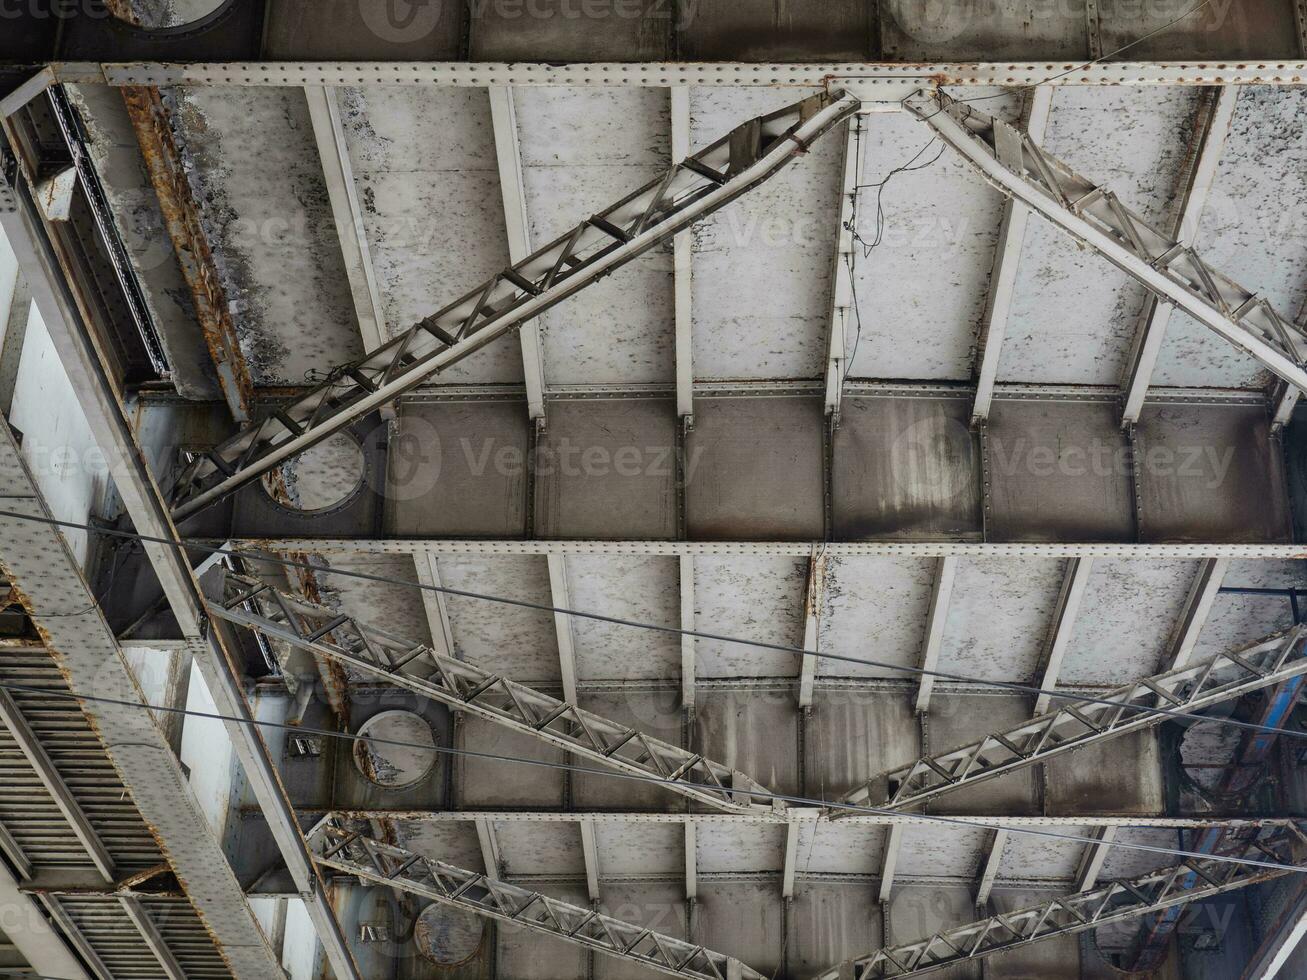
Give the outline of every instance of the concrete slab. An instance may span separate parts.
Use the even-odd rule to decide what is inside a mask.
[[[876,887],[864,884],[836,884],[801,882],[796,888],[796,893],[788,914],[789,934],[787,940],[787,950],[791,971],[800,976],[813,976],[846,959],[865,954],[882,945],[881,924]]]
[[[452,595],[447,597],[456,655],[525,684],[560,684],[558,651],[553,614],[541,611]],[[513,598],[547,605],[551,603],[546,559],[542,556],[440,557],[438,564],[443,584],[451,588]]]
[[[804,627],[803,608],[807,570],[806,560],[772,556],[724,557],[695,556],[695,619],[705,632],[802,648]],[[695,640],[697,674],[704,678],[795,677],[801,672],[799,655],[702,638]]]
[[[1074,402],[996,398],[984,442],[989,485],[986,530],[991,540],[1132,541],[1136,532],[1127,440],[1119,428],[1119,408],[1115,399],[1092,402]]]
[[[1032,679],[1036,673],[1063,579],[1065,563],[1058,559],[964,559],[959,562],[943,638],[938,670],[990,680]],[[967,710],[981,710],[982,702],[973,702]],[[932,733],[932,747],[947,748],[943,742],[937,743]]]
[[[739,958],[756,970],[767,975],[779,970],[783,953],[782,904],[779,887],[775,882],[755,883],[736,882],[726,883],[701,883],[699,890],[699,931],[695,939],[707,947]]]
[[[827,560],[824,601],[820,614],[818,651],[915,667],[920,664],[926,618],[936,563],[927,559],[880,557],[850,557]],[[906,677],[902,672],[844,661],[818,660],[816,674],[820,677]]]
[[[682,744],[682,715],[678,687],[670,686],[661,690],[634,690],[602,692],[582,691],[579,696],[583,707],[613,721],[630,726],[644,733],[675,745]],[[571,776],[573,803],[580,809],[619,809],[664,811],[678,808],[685,798],[654,784],[621,778],[574,772]],[[587,759],[575,758],[574,763],[589,768],[603,769],[603,765]]]
[[[921,754],[919,731],[909,698],[904,695],[855,691],[828,691],[819,689],[815,692],[813,710],[807,722],[805,745],[806,795],[835,800],[884,770],[911,762]]]
[[[697,379],[820,379],[825,365],[839,176],[840,140],[832,133],[775,177],[694,228],[693,277],[694,371]],[[806,93],[742,87],[735,89],[696,89],[691,91],[691,146],[704,146],[724,136],[750,118],[785,107]]]
[[[1197,230],[1195,246],[1210,265],[1268,300],[1285,319],[1297,320],[1307,297],[1307,222],[1303,218],[1307,189],[1307,147],[1297,122],[1304,104],[1302,91],[1249,86],[1242,89],[1210,199]],[[1211,386],[1262,387],[1271,379],[1258,363],[1181,312],[1171,319],[1154,376],[1157,384]]]
[[[1165,811],[1161,754],[1155,729],[1113,739],[1049,761],[1045,767],[1045,805],[1048,812],[1059,815],[1126,814],[1157,815]]]
[[[1139,487],[1138,524],[1142,541],[1289,541],[1291,534],[1281,452],[1270,436],[1267,412],[1260,406],[1187,406],[1146,404],[1138,426],[1135,456]]]
[[[191,175],[242,350],[256,384],[303,384],[307,374],[353,359],[362,351],[328,199],[303,93],[295,88],[197,87],[179,90],[175,122],[184,159],[194,168]]]
[[[515,90],[531,245],[537,248],[568,232],[579,222],[658,177],[670,164],[670,100],[665,90],[604,88],[558,89],[525,87]],[[589,287],[541,316],[545,371],[549,385],[670,382],[675,381],[672,266],[670,246],[641,257],[612,276]]]
[[[973,349],[982,320],[1002,214],[1002,196],[976,178],[959,155],[932,140],[929,130],[908,113],[872,114],[866,118],[865,154],[855,212],[855,229],[862,242],[854,242],[853,277],[858,307],[845,343],[852,355],[849,376],[855,378],[966,381],[972,374]],[[985,111],[1016,122],[1020,100],[998,90],[977,90]],[[902,324],[912,322],[912,343],[902,343]]]
[[[599,556],[566,556],[565,564],[571,603],[576,610],[600,611],[607,616],[670,627],[680,627],[680,588],[678,561],[670,557]],[[680,676],[681,638],[672,634],[576,617],[570,620],[574,641],[578,681],[619,681],[649,679],[673,679]]]

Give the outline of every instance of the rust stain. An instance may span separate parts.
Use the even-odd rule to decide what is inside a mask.
[[[125,86],[120,89],[178,261],[192,297],[196,316],[210,353],[225,400],[239,423],[249,422],[253,403],[253,382],[239,343],[211,248],[200,219],[200,214],[171,129],[169,113],[156,86]]]
[[[320,656],[314,652],[314,658],[330,705],[340,723],[348,723],[350,707],[348,677],[343,665],[333,659]],[[325,605],[318,580],[311,569],[300,567],[295,569],[301,591],[309,601],[316,604]],[[311,556],[304,552],[292,552],[289,556],[291,560],[307,565]]]

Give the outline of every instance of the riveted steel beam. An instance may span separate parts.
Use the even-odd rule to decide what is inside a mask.
[[[887,786],[888,798],[878,806],[895,809],[915,805],[961,787],[1040,763],[1056,755],[1138,731],[1167,719],[1169,711],[1194,712],[1307,673],[1307,627],[1301,625],[1269,636],[1237,650],[1190,662],[1182,667],[1109,692],[1101,701],[1063,699],[1059,708],[1006,731],[995,733],[950,752],[927,756],[876,777],[845,796],[845,803],[876,805],[876,794]]]
[[[1186,859],[1177,866],[1165,867],[1130,880],[1116,880],[1091,889],[941,931],[920,940],[888,946],[852,961],[852,980],[876,980],[925,974],[1006,950],[1175,907],[1292,873],[1292,869],[1278,870],[1206,857]],[[1246,858],[1297,865],[1293,847],[1303,839],[1297,830],[1281,828],[1246,834],[1231,851]],[[840,966],[819,974],[814,980],[841,980]]]
[[[700,980],[763,980],[762,975],[724,954],[525,889],[368,838],[337,817],[326,817],[310,831],[308,841],[318,864],[381,885],[396,888],[488,918],[534,931],[617,958],[641,964],[663,974]]]
[[[851,114],[860,104],[850,95],[814,97],[742,125],[735,132],[677,164],[663,174],[418,323],[371,354],[332,370],[330,380],[239,432],[213,450],[197,455],[177,480],[173,498],[173,517],[180,521],[409,390],[615,270],[770,178]]]
[[[545,694],[464,661],[441,655],[425,644],[380,629],[255,580],[213,570],[209,610],[216,617],[325,656],[452,707],[564,749],[577,756],[609,768],[662,782],[668,789],[727,812],[747,812],[760,808],[773,809],[773,803],[751,803],[751,791],[771,795],[761,785],[736,770],[578,707],[575,702]]]
[[[1208,265],[1193,248],[1152,227],[1124,205],[1114,193],[1080,175],[1060,161],[1045,153],[1029,134],[941,93],[919,92],[902,103],[975,167],[986,180],[1092,249],[1164,301],[1172,303],[1254,358],[1284,381],[1302,390],[1307,389],[1307,333],[1277,313],[1270,303]]]

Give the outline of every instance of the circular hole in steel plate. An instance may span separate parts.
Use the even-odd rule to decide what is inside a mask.
[[[262,476],[264,489],[274,501],[291,509],[304,512],[320,512],[339,506],[356,493],[363,481],[365,459],[359,443],[348,433],[338,432],[283,463]]]
[[[438,755],[435,749],[435,738],[429,723],[419,715],[405,710],[392,710],[379,713],[366,721],[357,732],[362,738],[354,743],[354,760],[361,774],[374,784],[390,789],[404,788],[422,781],[434,768]],[[397,742],[418,744],[392,744]]]
[[[480,950],[484,928],[483,922],[474,915],[435,902],[422,911],[415,924],[414,938],[418,951],[423,958],[442,966],[453,966],[465,963],[475,957]]]

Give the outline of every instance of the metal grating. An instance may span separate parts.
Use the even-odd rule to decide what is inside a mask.
[[[75,700],[24,691],[10,693],[119,868],[144,868],[164,861],[158,845],[104,751],[99,739]],[[86,853],[9,731],[0,727],[0,819],[35,865],[88,865]],[[66,683],[46,651],[28,648],[0,650],[0,681],[52,691],[68,691]]]

